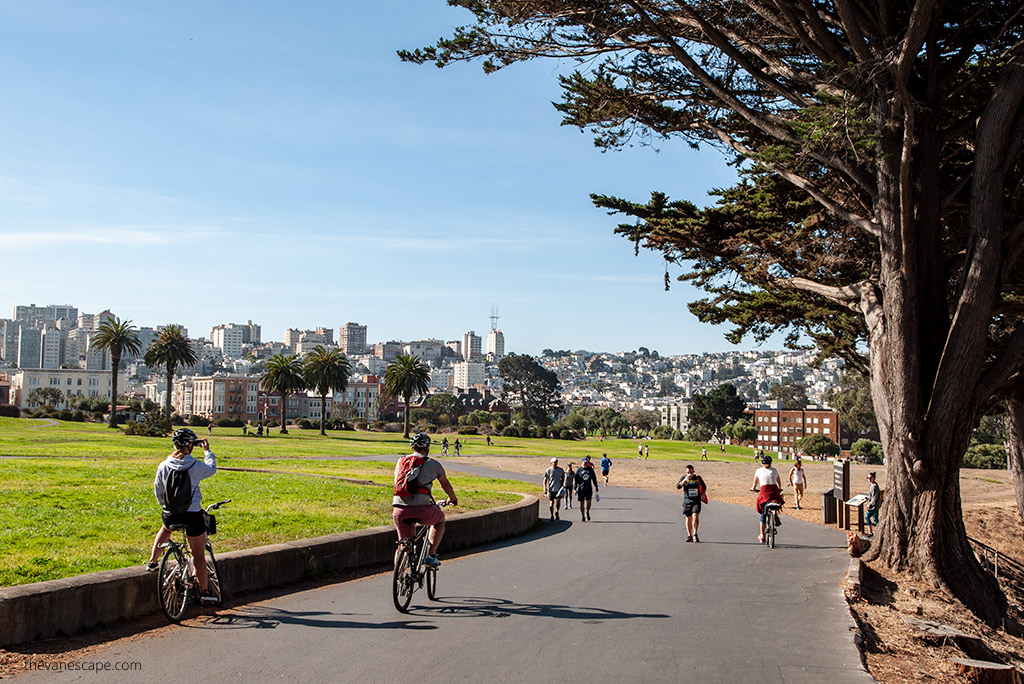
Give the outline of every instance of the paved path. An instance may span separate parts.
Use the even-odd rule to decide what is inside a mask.
[[[603,488],[591,522],[580,522],[576,509],[528,534],[443,563],[439,576],[439,602],[428,602],[424,591],[415,593],[409,615],[398,614],[391,605],[389,573],[222,609],[216,617],[205,617],[115,646],[88,657],[90,661],[142,663],[142,673],[33,673],[19,676],[17,682],[132,682],[165,677],[187,662],[184,677],[206,681],[249,680],[407,682],[411,679],[506,682],[575,680],[609,682],[871,682],[861,668],[851,634],[852,622],[838,587],[848,562],[842,533],[787,518],[774,551],[756,543],[756,517],[751,509],[715,502],[705,507],[700,544],[685,543],[678,496],[612,486]],[[491,474],[484,469],[448,464],[449,468]]]

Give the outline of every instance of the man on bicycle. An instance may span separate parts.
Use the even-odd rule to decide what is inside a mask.
[[[218,597],[208,592],[206,557],[204,551],[207,538],[206,525],[201,502],[200,481],[217,473],[215,454],[209,449],[209,440],[202,440],[189,428],[181,428],[174,432],[171,442],[176,449],[158,467],[154,483],[154,493],[162,508],[162,526],[155,537],[147,569],[155,572],[158,568],[158,556],[161,545],[167,542],[172,533],[170,526],[175,525],[186,525],[185,533],[194,558],[196,578],[203,601],[217,601]],[[166,495],[165,488],[171,471],[186,471],[189,478],[192,498],[187,511],[182,513],[171,512],[165,508]],[[204,461],[198,461],[191,453],[198,444],[204,451]]]
[[[762,460],[762,466],[757,470],[750,491],[758,491],[758,496],[756,508],[760,515],[760,531],[758,541],[763,544],[768,512],[765,505],[773,502],[782,505],[784,501],[780,487],[781,477],[777,469],[772,466],[772,458],[766,454]],[[781,520],[776,516],[776,525],[781,524]]]
[[[400,540],[414,536],[416,522],[432,527],[428,534],[429,548],[426,563],[435,567],[441,565],[437,555],[437,549],[443,537],[445,526],[445,517],[443,511],[434,502],[431,491],[433,480],[437,481],[448,496],[451,505],[457,505],[458,499],[446,475],[444,468],[437,460],[429,458],[430,438],[427,434],[421,432],[412,436],[409,443],[414,453],[410,456],[420,455],[425,459],[419,467],[419,473],[415,481],[427,490],[408,497],[395,495],[393,499],[393,519]],[[398,486],[404,458],[400,460],[395,469],[396,490]]]

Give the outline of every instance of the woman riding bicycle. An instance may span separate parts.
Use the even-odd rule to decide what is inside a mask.
[[[419,467],[419,472],[416,483],[427,490],[406,497],[396,494],[393,499],[393,519],[400,540],[415,535],[415,520],[421,524],[431,526],[428,536],[429,546],[426,563],[435,567],[440,564],[437,554],[437,550],[443,536],[445,527],[445,517],[443,511],[433,501],[431,489],[435,478],[449,498],[451,505],[457,505],[458,499],[440,462],[428,457],[431,441],[428,435],[422,432],[411,436],[410,445],[414,453],[409,456],[421,456],[425,459]],[[396,493],[399,486],[399,477],[402,473],[404,457],[395,466]]]
[[[780,486],[781,477],[777,469],[772,466],[772,457],[765,455],[762,460],[763,465],[756,471],[750,491],[759,491],[756,505],[756,509],[760,515],[760,524],[758,542],[763,543],[768,512],[764,505],[773,502],[783,506],[784,502]]]
[[[183,428],[174,432],[172,439],[175,450],[158,467],[154,483],[155,495],[162,508],[162,526],[155,537],[147,569],[152,572],[157,570],[160,547],[170,539],[172,532],[170,527],[174,525],[186,525],[185,531],[194,560],[196,579],[200,589],[201,601],[217,601],[218,597],[208,592],[206,557],[204,551],[207,537],[205,520],[201,503],[202,499],[199,483],[217,472],[215,454],[210,450],[208,440],[201,440],[191,429]],[[187,472],[191,487],[191,501],[186,512],[174,513],[166,509],[166,486],[172,471]],[[191,455],[195,444],[204,449],[204,460],[200,461]]]

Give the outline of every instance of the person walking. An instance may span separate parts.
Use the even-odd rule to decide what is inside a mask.
[[[701,461],[709,461],[708,457],[707,456],[707,451],[706,447],[702,447],[701,457]]]
[[[698,534],[699,520],[702,504],[707,502],[706,485],[701,477],[695,474],[694,466],[688,464],[685,469],[685,473],[676,484],[677,490],[682,490],[683,496],[683,513],[686,521],[687,537],[686,542],[700,542]]]
[[[599,491],[597,481],[597,477],[589,455],[584,457],[583,462],[580,467],[576,472],[575,485],[577,496],[580,505],[581,521],[590,521],[591,498]]]
[[[461,456],[461,450],[462,446],[458,438],[454,442],[453,446],[454,456]]]
[[[649,456],[649,446],[646,444],[644,444],[644,460],[648,460]]]
[[[802,465],[802,460],[798,457],[789,474],[789,484],[795,488],[795,510],[801,510],[801,504],[807,481],[805,471]]]
[[[449,443],[446,436],[444,437],[441,444],[441,456],[447,456],[449,448]]]
[[[642,444],[638,444],[637,451],[638,449],[638,461],[642,460],[643,452],[643,446]]]
[[[544,472],[543,489],[549,501],[550,520],[556,520],[560,519],[559,512],[563,496],[565,496],[566,490],[564,485],[565,481],[565,471],[558,464],[558,458],[552,458],[550,467]]]
[[[574,490],[575,478],[575,469],[573,463],[570,461],[565,472],[565,484],[564,484],[566,492],[564,508],[567,510],[572,508],[572,498]]]
[[[212,436],[213,423],[212,420],[209,424],[208,422],[208,436]]]
[[[868,474],[869,487],[868,494],[868,500],[866,506],[865,522],[868,527],[868,535],[873,537],[873,532],[879,521],[878,514],[881,501],[881,493],[880,488],[876,481],[876,473],[873,471]]]
[[[610,468],[612,464],[611,459],[604,452],[600,463],[605,484],[608,485],[608,481]]]

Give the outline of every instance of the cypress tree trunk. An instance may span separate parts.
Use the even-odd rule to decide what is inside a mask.
[[[1008,454],[1009,466],[1012,472],[1017,508],[1020,519],[1024,524],[1024,399],[1014,398],[1007,401]]]

